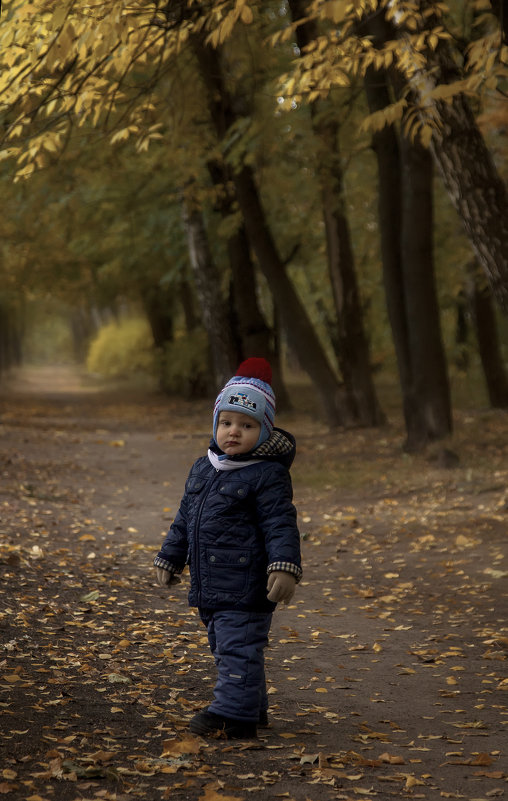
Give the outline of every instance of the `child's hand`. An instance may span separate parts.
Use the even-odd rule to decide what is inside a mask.
[[[290,573],[282,571],[274,571],[269,574],[267,586],[268,596],[268,600],[275,602],[283,602],[287,605],[294,595],[296,584],[296,578]]]
[[[181,582],[181,580],[179,576],[169,571],[157,566],[156,571],[157,580],[160,586],[166,587],[177,584]]]

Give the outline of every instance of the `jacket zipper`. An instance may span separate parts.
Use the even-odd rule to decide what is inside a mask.
[[[213,485],[220,472],[221,471],[215,467],[215,476],[212,475],[209,480],[208,488],[201,501],[196,518],[195,529],[195,561],[197,577],[197,584],[199,588],[198,595],[198,606],[201,606],[201,560],[199,556],[200,552],[199,543],[199,535],[200,523],[204,506],[205,503],[211,491]]]

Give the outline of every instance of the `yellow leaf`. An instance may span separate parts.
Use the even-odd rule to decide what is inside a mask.
[[[203,745],[199,738],[192,737],[188,737],[184,739],[168,739],[163,742],[163,751],[160,757],[177,757],[183,754],[194,754],[199,753]]]
[[[243,798],[236,796],[222,795],[216,791],[222,788],[220,783],[212,783],[214,784],[207,785],[203,787],[204,793],[199,797],[199,801],[243,801]]]
[[[457,546],[463,548],[468,548],[473,547],[478,542],[471,538],[469,538],[463,535],[457,535],[455,542]]]
[[[384,763],[399,765],[405,764],[403,757],[396,755],[392,755],[388,753],[384,753],[379,756],[379,760]]]
[[[414,775],[407,775],[405,776],[406,780],[406,783],[404,789],[406,790],[410,790],[419,785],[425,785],[425,782],[416,778]]]
[[[240,17],[241,21],[245,24],[251,24],[253,20],[253,14],[251,9],[248,5],[244,5],[241,10]]]
[[[103,751],[99,751],[89,756],[95,763],[100,762],[102,763],[110,761],[114,757],[116,752],[110,751],[111,752]]]

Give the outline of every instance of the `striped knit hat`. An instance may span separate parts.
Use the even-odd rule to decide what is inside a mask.
[[[272,371],[269,363],[263,358],[249,358],[240,364],[234,377],[229,380],[216,399],[213,415],[213,437],[216,438],[219,414],[222,411],[239,412],[251,416],[261,424],[260,435],[255,447],[257,447],[270,437],[273,428],[275,412],[275,395],[270,385],[272,378]]]

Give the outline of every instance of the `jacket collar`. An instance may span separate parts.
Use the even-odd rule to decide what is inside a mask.
[[[279,428],[274,428],[269,438],[260,445],[248,453],[229,457],[226,456],[213,439],[210,441],[209,456],[211,462],[210,453],[217,456],[218,460],[222,462],[226,461],[238,467],[245,466],[246,462],[251,463],[261,461],[276,461],[282,464],[289,469],[295,457],[296,451],[296,444],[295,439],[292,434]],[[230,467],[225,469],[234,469]]]

